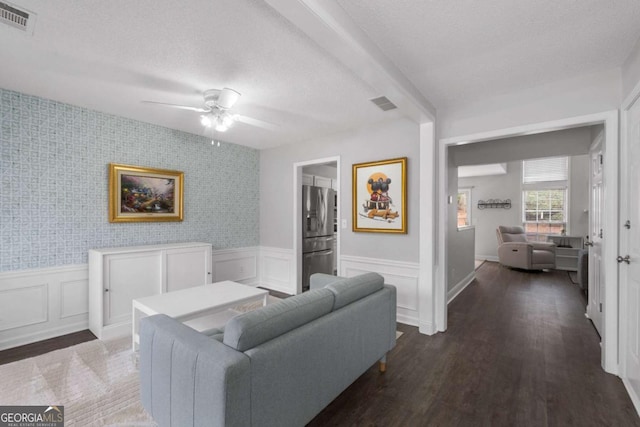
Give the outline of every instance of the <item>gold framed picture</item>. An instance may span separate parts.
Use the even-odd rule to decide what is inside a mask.
[[[407,233],[407,187],[406,179],[407,157],[373,162],[354,164],[352,168],[353,201],[352,210],[353,232]]]
[[[184,172],[111,163],[109,167],[109,222],[160,222],[183,221],[183,186]]]

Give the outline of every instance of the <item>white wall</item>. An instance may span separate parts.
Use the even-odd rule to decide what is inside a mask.
[[[497,260],[497,243],[495,231],[499,225],[516,225],[521,223],[520,193],[521,185],[521,161],[507,162],[507,175],[484,176],[480,177],[460,178],[458,182],[458,187],[472,187],[472,224],[475,228],[475,256],[479,259]],[[511,199],[512,203],[511,209],[478,209],[477,204],[479,200],[485,200],[489,199]]]
[[[640,81],[640,38],[636,43],[632,51],[623,65],[621,74],[622,76],[622,98],[626,97]]]
[[[568,233],[572,236],[586,236],[589,230],[588,223],[588,212],[584,212],[589,209],[589,168],[590,166],[589,155],[581,155],[570,157],[570,199],[569,226]]]
[[[619,109],[621,98],[620,69],[616,68],[582,76],[577,76],[564,80],[511,93],[499,95],[473,103],[468,103],[443,110],[438,112],[441,138],[448,138],[536,123]]]
[[[458,185],[457,168],[453,164],[453,159],[449,155],[449,165],[447,173],[448,183],[448,197],[451,197],[453,202],[447,205],[447,213],[448,217],[447,226],[448,233],[447,248],[447,290],[450,292],[471,274],[473,274],[475,268],[474,261],[474,242],[475,230],[471,228],[460,232],[457,227],[457,191]]]
[[[341,156],[339,200],[342,218],[347,220],[347,229],[340,229],[341,255],[348,255],[401,261],[418,262],[419,242],[419,206],[418,202],[419,178],[419,126],[406,119],[397,119],[366,128],[350,131],[303,143],[262,150],[260,160],[260,190],[261,198],[260,221],[260,246],[292,249],[293,245],[293,163],[334,156]],[[407,174],[408,208],[408,234],[362,233],[353,233],[351,224],[352,200],[352,164],[356,163],[408,156]]]
[[[335,166],[318,164],[303,166],[303,173],[305,174],[323,177],[333,179],[337,179],[337,169]]]

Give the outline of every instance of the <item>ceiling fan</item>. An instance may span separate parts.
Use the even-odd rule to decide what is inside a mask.
[[[231,113],[231,109],[242,95],[238,92],[229,88],[223,89],[211,89],[207,90],[203,93],[204,103],[204,107],[196,107],[180,105],[151,101],[142,101],[143,103],[159,105],[167,107],[192,111],[201,113],[201,124],[206,128],[212,128],[219,132],[226,132],[235,122],[239,122],[271,130],[276,130],[278,126],[264,121],[242,115]]]

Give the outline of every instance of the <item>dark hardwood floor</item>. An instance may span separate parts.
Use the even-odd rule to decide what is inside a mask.
[[[19,360],[40,355],[52,351],[64,348],[92,340],[97,338],[88,330],[81,331],[54,338],[1,351],[0,352],[0,365],[10,363]]]
[[[448,331],[430,337],[419,334],[417,328],[398,324],[404,334],[388,357],[387,372],[381,375],[374,365],[312,421],[309,426],[614,426],[640,426],[640,420],[619,378],[604,372],[600,366],[599,338],[590,321],[584,317],[586,299],[564,271],[538,273],[514,271],[486,261],[476,272],[477,279],[449,305]],[[90,340],[95,338],[88,330],[0,352],[0,365]]]
[[[571,283],[566,272],[528,272],[514,271],[487,261],[476,271],[477,279],[449,305],[448,331],[431,337],[418,334],[417,328],[399,324],[398,329],[405,332],[388,358],[387,372],[381,375],[374,365],[311,422],[310,426],[625,426],[640,426],[640,420],[619,378],[604,372],[601,368],[599,338],[590,321],[584,317],[586,300],[576,285]]]

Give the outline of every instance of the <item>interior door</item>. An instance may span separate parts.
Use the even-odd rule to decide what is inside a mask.
[[[627,291],[622,300],[623,306],[622,330],[626,337],[623,349],[624,369],[624,375],[629,381],[636,392],[640,391],[640,318],[639,314],[640,306],[640,197],[638,197],[638,184],[640,180],[640,101],[636,100],[627,115],[626,126],[627,142],[626,146],[627,155],[623,157],[623,198],[624,196],[621,222],[625,225],[621,229],[621,247],[619,260],[620,264],[620,275],[622,286]]]
[[[589,233],[587,244],[589,246],[588,303],[587,314],[592,321],[599,334],[602,336],[602,322],[604,273],[602,257],[603,220],[602,216],[603,210],[603,150],[602,138],[599,138],[592,146],[590,150],[590,199],[589,222]]]

